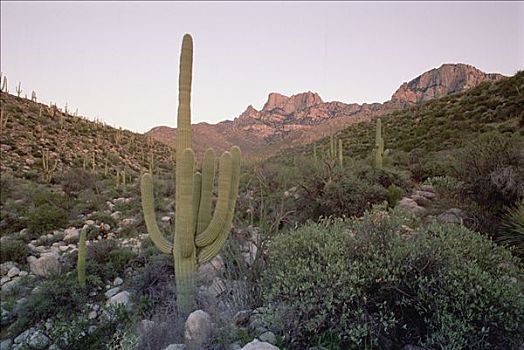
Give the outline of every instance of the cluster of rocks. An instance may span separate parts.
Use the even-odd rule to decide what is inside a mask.
[[[416,190],[408,196],[404,197],[399,201],[398,205],[405,210],[420,217],[434,218],[430,214],[429,208],[437,196],[433,187],[429,185],[421,185],[419,190]],[[462,210],[458,208],[451,208],[439,214],[436,218],[437,221],[441,223],[447,223],[462,224],[467,217],[466,213]]]
[[[185,344],[171,344],[163,349],[166,350],[204,349],[211,345],[213,333],[215,326],[210,315],[206,312],[202,310],[198,310],[191,313],[186,320],[184,336]],[[276,342],[276,337],[272,332],[266,331],[259,336],[244,346],[237,342],[229,345],[228,349],[233,350],[278,350],[279,348],[274,345]],[[245,326],[250,323],[251,316],[257,314],[249,310],[238,312],[233,318],[233,324],[239,327]]]

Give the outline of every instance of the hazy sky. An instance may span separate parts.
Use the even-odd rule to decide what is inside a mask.
[[[330,2],[25,2],[1,1],[1,70],[8,76],[10,92],[20,80],[24,91],[29,96],[34,89],[43,102],[55,101],[60,108],[67,102],[71,111],[78,107],[80,114],[100,118],[110,124],[141,132],[159,125],[175,126],[179,52],[183,33],[191,33],[194,40],[194,60],[192,105],[193,122],[207,121],[212,123],[237,117],[250,104],[260,110],[271,91],[289,95],[305,91],[316,91],[325,101],[360,102],[382,102],[389,99],[400,84],[444,63],[469,63],[484,71],[512,75],[524,68],[524,2],[400,2],[396,3]]]

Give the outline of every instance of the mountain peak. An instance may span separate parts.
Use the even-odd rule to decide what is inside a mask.
[[[437,68],[432,69],[422,74],[411,81],[403,83],[397,91],[393,95],[391,100],[395,102],[410,103],[415,103],[436,98],[452,93],[460,92],[476,86],[483,81],[488,80],[498,80],[505,77],[503,75],[491,73],[485,73],[473,66],[467,64],[457,63],[456,64],[446,63]]]
[[[263,108],[262,111],[267,112],[271,111],[275,109],[281,109],[283,112],[288,114],[303,110],[315,105],[319,104],[323,102],[320,96],[316,93],[309,91],[294,95],[290,97],[277,93],[273,92],[269,94],[268,99]]]

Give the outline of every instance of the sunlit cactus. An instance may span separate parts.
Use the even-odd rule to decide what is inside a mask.
[[[197,264],[207,262],[217,255],[223,246],[231,230],[238,190],[240,171],[240,149],[234,145],[229,152],[224,152],[220,158],[219,165],[218,198],[214,213],[212,214],[212,196],[215,167],[215,155],[213,149],[208,149],[204,156],[201,172],[195,172],[195,159],[192,147],[191,114],[190,110],[193,45],[191,36],[186,34],[183,39],[180,62],[178,115],[176,145],[176,210],[173,242],[168,241],[160,231],[157,225],[154,209],[153,183],[151,174],[143,174],[141,182],[142,204],[147,228],[152,240],[159,250],[166,254],[173,254],[174,258],[178,310],[181,315],[187,315],[194,308],[195,292],[195,275]]]

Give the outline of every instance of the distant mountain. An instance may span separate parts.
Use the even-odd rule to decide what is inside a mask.
[[[425,101],[472,88],[487,80],[499,80],[505,77],[499,74],[485,73],[472,66],[464,64],[445,64],[438,68],[433,69],[400,86],[389,101],[382,103],[361,104],[337,102],[324,102],[318,94],[313,92],[300,93],[289,97],[278,93],[270,93],[264,107],[259,111],[250,104],[243,113],[232,121],[225,121],[214,125],[203,123],[193,125],[194,136],[193,146],[197,153],[211,147],[221,151],[235,144],[240,146],[245,157],[253,159],[265,158],[273,155],[282,149],[312,142],[326,135],[342,129],[352,124],[361,122],[386,113]],[[174,146],[176,129],[165,126],[152,128],[147,134],[159,141]]]

